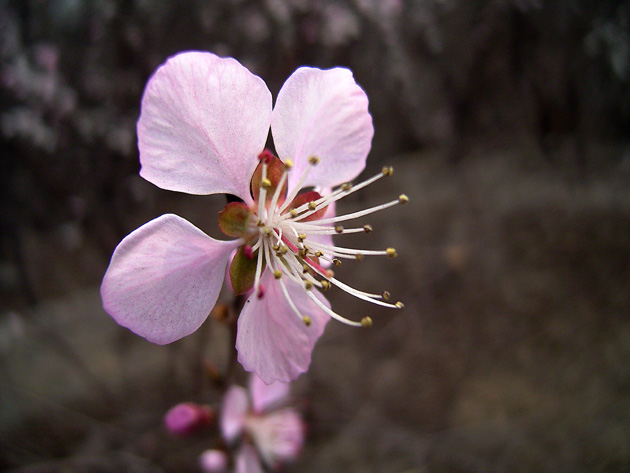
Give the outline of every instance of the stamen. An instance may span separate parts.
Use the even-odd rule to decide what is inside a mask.
[[[376,294],[372,294],[353,288],[342,282],[332,277],[327,279],[328,281],[346,292],[362,300],[376,304],[385,307],[402,309],[405,306],[401,303],[401,305],[388,303],[381,300],[382,295]]]
[[[358,322],[347,319],[338,314],[334,312],[322,302],[319,299],[312,291],[307,291],[306,294],[323,310],[331,317],[338,321],[347,325],[358,327],[362,326],[361,322]]]
[[[390,176],[393,174],[394,170],[392,166],[384,166],[382,169],[382,174],[385,176]]]
[[[370,208],[355,212],[335,217],[318,220],[316,224],[327,224],[339,222],[353,219],[361,217],[378,211],[386,209],[393,206],[402,203],[397,199],[387,203],[378,205]],[[299,219],[303,216],[301,215],[297,217]]]
[[[392,250],[394,249],[380,250],[370,250],[362,249],[362,250],[328,245],[312,241],[310,244],[313,250],[319,250],[327,254],[341,258],[355,258],[357,253],[361,253],[365,256],[368,255],[372,256],[379,255],[389,255],[388,251]]]
[[[270,220],[275,211],[276,207],[278,201],[282,190],[287,179],[288,173],[293,166],[292,160],[287,160],[284,164],[284,170],[282,174],[281,178],[274,192],[270,206],[270,213],[267,224],[271,225]]]
[[[303,184],[307,177],[310,171],[311,167],[319,163],[319,158],[313,156],[308,159],[309,164],[305,168],[299,180],[294,187],[290,193],[286,198],[285,202],[278,208],[276,214],[279,215],[286,209],[297,195],[299,191],[303,186]]]
[[[382,172],[356,185],[345,184],[328,195],[316,200],[315,202],[320,209],[373,183],[384,176]],[[298,220],[302,220],[316,211],[317,210],[313,210],[305,212],[308,204],[304,204],[296,209],[297,216],[286,214],[279,220],[282,221],[292,217]],[[287,198],[284,205],[279,209],[279,214],[288,206],[288,202],[294,198],[298,191],[292,194],[291,199]],[[303,179],[300,180],[299,185],[301,185],[306,178],[303,174]],[[304,174],[310,169],[310,167],[307,167]]]
[[[321,162],[317,156],[311,156],[298,181],[282,203],[278,206],[293,163],[289,159],[284,162],[284,170],[271,198],[270,205],[266,205],[268,190],[274,184],[267,176],[268,159],[261,158],[262,168],[258,207],[258,223],[252,225],[252,230],[258,230],[258,240],[251,248],[250,252],[258,251],[254,285],[258,297],[265,295],[261,281],[263,268],[266,264],[282,289],[284,296],[292,310],[307,327],[312,324],[311,316],[300,313],[287,288],[286,278],[299,285],[315,304],[328,315],[338,321],[351,326],[371,327],[373,322],[370,316],[363,316],[360,321],[350,320],[331,310],[312,289],[329,290],[333,285],[358,298],[381,306],[401,309],[405,305],[399,301],[394,304],[388,302],[391,296],[388,291],[374,294],[356,289],[335,279],[333,271],[322,266],[320,260],[329,261],[336,267],[340,267],[342,258],[353,258],[360,262],[367,255],[397,256],[396,250],[390,247],[383,250],[366,250],[340,247],[320,242],[311,236],[369,232],[374,231],[369,223],[355,228],[345,228],[338,223],[364,216],[409,201],[405,194],[400,194],[396,200],[352,213],[319,220],[307,220],[309,216],[322,211],[325,207],[373,183],[383,177],[392,175],[393,167],[383,167],[380,173],[356,185],[345,183],[329,194],[302,204],[294,209],[286,210],[306,181],[311,168]]]
[[[259,225],[263,221],[265,213],[265,204],[266,200],[267,188],[265,185],[261,184],[258,197],[259,198],[258,207],[258,211]],[[261,183],[263,183],[267,180],[267,159],[262,157],[264,156],[261,153],[260,158],[262,162],[262,168]]]

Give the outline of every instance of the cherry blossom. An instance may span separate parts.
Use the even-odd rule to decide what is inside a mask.
[[[220,425],[223,437],[229,446],[238,446],[236,458],[236,471],[255,471],[261,460],[266,466],[273,467],[296,459],[301,452],[304,440],[304,424],[297,410],[287,406],[289,385],[277,381],[267,386],[257,375],[250,375],[249,390],[239,386],[231,386],[225,394]]]
[[[204,322],[218,298],[226,273],[236,294],[250,294],[238,318],[236,346],[240,364],[267,382],[293,380],[309,367],[314,346],[330,317],[352,326],[371,326],[373,319],[350,320],[333,311],[322,292],[334,286],[361,299],[386,307],[402,308],[402,302],[389,303],[389,292],[371,293],[356,289],[336,279],[333,270],[344,258],[359,260],[368,255],[396,256],[396,249],[360,250],[333,245],[332,235],[371,231],[369,224],[349,229],[339,224],[407,201],[405,194],[382,205],[344,215],[335,215],[337,201],[393,173],[389,167],[358,185],[350,183],[364,168],[374,132],[366,95],[346,68],[322,69],[303,67],[296,70],[281,88],[273,109],[271,95],[264,82],[232,58],[222,58],[207,52],[183,52],[171,58],[152,75],[145,89],[137,128],[141,167],[140,175],[160,188],[193,194],[225,194],[233,196],[219,216],[219,227],[231,240],[215,240],[178,215],[168,214],[152,220],[125,237],[114,252],[100,289],[105,310],[121,325],[157,344],[167,344],[193,333]],[[271,129],[276,155],[264,148]]]

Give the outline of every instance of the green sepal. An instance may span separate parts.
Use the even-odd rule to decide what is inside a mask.
[[[258,257],[258,251],[248,256],[245,251],[245,245],[242,245],[237,251],[230,266],[230,279],[233,289],[236,294],[243,294],[253,287],[255,279],[255,275]],[[262,271],[264,271],[265,264],[264,257],[262,264],[263,264]]]
[[[251,215],[251,211],[247,205],[241,202],[229,202],[222,211],[219,212],[219,227],[224,234],[231,237],[241,237],[245,235]]]

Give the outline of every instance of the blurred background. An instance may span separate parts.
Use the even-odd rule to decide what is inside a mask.
[[[370,290],[388,289],[407,306],[394,314],[330,291],[335,310],[351,318],[372,315],[374,328],[360,331],[331,322],[315,350],[311,370],[293,385],[309,426],[304,453],[286,472],[630,472],[630,1],[461,0],[0,0],[0,470],[15,472],[198,472],[197,455],[221,441],[212,431],[187,439],[172,438],[163,428],[162,415],[179,401],[218,403],[220,389],[207,377],[210,371],[227,383],[246,379],[230,362],[228,329],[212,318],[197,334],[167,347],[156,347],[116,325],[102,310],[98,288],[114,248],[128,232],[165,212],[178,213],[217,238],[216,214],[226,202],[220,197],[187,196],[161,190],[140,178],[135,129],[143,88],[150,74],[170,55],[183,50],[206,50],[235,58],[265,80],[275,97],[285,79],[299,66],[349,67],[368,96],[376,130],[366,174],[392,164],[396,174],[338,204],[348,212],[407,193],[411,203],[368,218],[375,231],[349,244],[366,247],[396,246],[400,257],[394,260],[369,259],[340,268],[344,282]]]

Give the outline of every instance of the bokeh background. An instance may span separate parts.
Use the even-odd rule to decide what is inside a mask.
[[[332,322],[315,349],[311,370],[294,384],[295,399],[307,418],[308,435],[304,453],[286,472],[630,472],[630,5],[629,1],[457,0],[0,0],[0,470],[15,472],[196,472],[198,454],[221,441],[211,430],[193,438],[175,439],[164,430],[161,417],[170,406],[185,399],[218,404],[222,382],[244,381],[245,375],[230,364],[229,329],[213,318],[194,336],[166,347],[156,347],[116,325],[101,309],[98,287],[115,245],[130,231],[165,212],[178,213],[216,237],[216,213],[225,204],[221,197],[188,196],[160,190],[140,178],[135,132],[141,95],[148,76],[171,54],[193,48],[236,58],[266,80],[274,96],[290,73],[300,65],[350,67],[368,96],[376,130],[366,175],[385,164],[394,166],[396,174],[339,204],[348,212],[407,193],[411,203],[368,218],[375,231],[350,244],[372,247],[396,246],[400,257],[394,260],[371,259],[341,267],[342,279],[366,289],[388,289],[407,306],[394,314],[335,292],[328,293],[336,310],[355,319],[369,313],[376,322],[371,330],[356,330]]]

